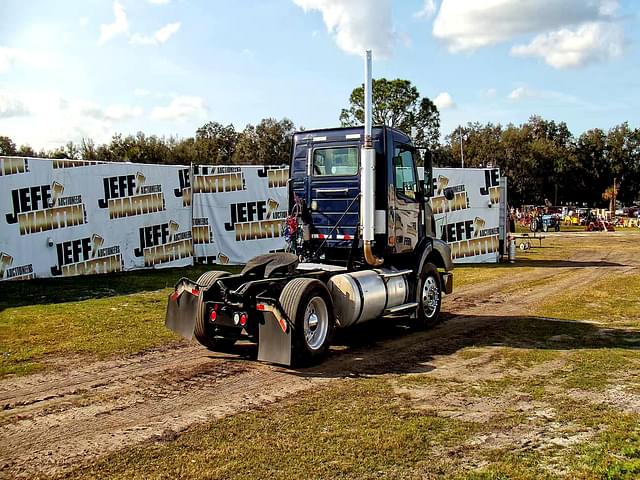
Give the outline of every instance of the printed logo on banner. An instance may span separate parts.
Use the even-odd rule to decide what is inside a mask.
[[[13,213],[6,213],[6,220],[8,224],[19,224],[20,236],[44,231],[81,225],[86,223],[86,210],[81,195],[62,197],[65,187],[60,183],[55,181],[50,185],[39,185],[16,189],[11,191],[11,195],[13,206]]]
[[[13,257],[7,253],[3,252],[0,252],[0,279],[7,280],[25,280],[34,278],[33,268],[33,264],[28,264],[12,267],[13,261]]]
[[[210,167],[194,165],[193,193],[217,193],[241,191],[246,189],[245,179],[241,167]]]
[[[134,251],[135,257],[144,257],[145,266],[147,267],[170,262],[186,258],[192,257],[192,233],[190,229],[179,233],[180,225],[171,219],[170,222],[139,228],[139,245]]]
[[[105,162],[91,161],[80,160],[66,159],[52,159],[52,163],[53,169],[58,169],[73,168],[90,166],[100,164]]]
[[[57,260],[57,264],[51,267],[51,272],[52,276],[68,276],[98,274],[122,271],[123,261],[119,245],[107,247],[103,247],[104,239],[101,235],[93,233],[91,237],[87,237],[63,242],[56,244]]]
[[[462,210],[469,208],[469,199],[464,184],[456,185],[449,187],[449,179],[443,175],[439,175],[433,179],[434,185],[434,195],[430,200],[433,214],[438,214]],[[450,188],[454,194],[453,200],[447,200],[444,194],[445,189]]]
[[[289,168],[286,166],[282,167],[280,166],[276,167],[266,166],[258,170],[258,177],[268,179],[268,188],[277,188],[286,187],[288,182],[289,174]]]
[[[29,172],[29,168],[28,159],[26,158],[8,157],[10,158],[4,157],[6,158],[0,158],[0,176],[4,176],[16,174]]]
[[[192,218],[192,232],[193,244],[206,244],[213,243],[213,234],[211,231],[208,218]]]
[[[485,186],[480,187],[480,194],[484,196],[489,195],[490,199],[490,204],[499,204],[500,200],[500,194],[501,188],[499,185],[499,169],[494,169],[492,170],[485,170],[484,172]]]
[[[174,195],[179,198],[182,198],[183,202],[183,207],[191,206],[192,191],[190,177],[190,168],[186,168],[178,170],[179,188],[174,189]]]
[[[104,198],[98,199],[98,206],[102,209],[108,208],[110,219],[114,219],[160,212],[165,210],[165,202],[161,184],[151,185],[145,185],[146,177],[141,171],[134,174],[103,177]]]
[[[280,203],[270,197],[269,200],[249,202],[243,202],[230,205],[230,221],[226,222],[224,226],[226,231],[235,231],[236,241],[255,240],[270,238],[276,238],[282,236],[282,225],[284,220],[287,216],[287,210],[278,210]]]
[[[452,260],[462,258],[495,253],[499,252],[499,227],[491,228],[485,228],[486,220],[478,216],[471,220],[467,220],[443,225],[441,235],[441,239],[447,242],[451,248]]]

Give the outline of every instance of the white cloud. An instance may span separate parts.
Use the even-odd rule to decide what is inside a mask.
[[[148,36],[136,33],[131,36],[130,43],[134,45],[156,45],[163,44],[174,34],[180,29],[181,23],[179,22],[175,22],[166,25],[155,32],[152,36]]]
[[[105,118],[112,120],[125,120],[142,116],[143,112],[142,108],[138,106],[120,105],[110,105],[105,108]]]
[[[33,68],[43,68],[47,63],[46,59],[40,56],[19,48],[13,48],[0,46],[0,74],[7,72],[17,65],[24,65]]]
[[[600,20],[609,20],[618,8],[618,2],[613,0],[542,0],[532,1],[510,0],[443,0],[433,25],[433,35],[447,44],[451,52],[467,51],[507,41],[519,35],[541,33]]]
[[[78,142],[83,138],[91,138],[98,143],[108,142],[114,132],[119,129],[123,122],[143,115],[142,107],[125,105],[108,105],[104,107],[94,102],[79,98],[66,98],[54,91],[39,91],[0,91],[0,131],[11,138],[18,144],[29,144],[36,149],[54,149],[71,141]]]
[[[588,106],[588,104],[574,96],[560,92],[549,90],[541,90],[533,89],[527,86],[520,86],[511,91],[508,96],[508,99],[514,101],[521,101],[527,99],[532,99],[550,101],[555,103],[576,104],[584,107]]]
[[[147,96],[148,96],[152,93],[148,90],[140,88],[136,88],[134,91],[134,95],[142,97]]]
[[[511,100],[517,101],[525,98],[538,96],[537,93],[527,87],[521,86],[511,91],[508,97]]]
[[[149,117],[154,120],[168,120],[184,122],[192,118],[202,119],[205,118],[208,110],[203,98],[192,96],[178,96],[171,101],[168,106],[154,108]]]
[[[424,0],[423,8],[419,11],[414,14],[414,17],[419,18],[431,18],[435,14],[437,9],[436,5],[435,0]]]
[[[371,49],[375,57],[383,58],[390,56],[396,37],[392,27],[391,0],[293,0],[295,4],[307,11],[314,10],[321,12],[327,31],[334,35],[337,46],[342,50],[351,54],[362,55],[366,49]]]
[[[437,95],[433,101],[436,106],[437,106],[438,110],[443,110],[453,108],[456,106],[454,101],[451,95],[447,92],[442,92]]]
[[[5,90],[0,90],[0,118],[8,118],[28,115],[30,111],[28,106],[25,103],[22,98],[13,92]]]
[[[488,88],[482,92],[482,95],[486,98],[495,98],[497,94],[497,90],[494,88]]]
[[[98,45],[102,45],[113,38],[120,35],[127,35],[129,28],[127,17],[123,6],[116,0],[113,5],[113,9],[115,18],[113,23],[107,24],[101,24],[100,28],[101,32],[98,42]]]
[[[621,56],[623,52],[625,42],[622,27],[613,23],[591,22],[579,26],[576,30],[564,29],[536,36],[529,44],[513,46],[511,50],[512,55],[525,57],[527,56],[543,58],[548,65],[558,69],[576,67],[595,62],[602,61]]]

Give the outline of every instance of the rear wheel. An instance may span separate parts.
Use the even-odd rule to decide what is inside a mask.
[[[442,299],[440,276],[436,266],[432,263],[428,262],[424,264],[420,274],[417,292],[418,312],[416,322],[417,326],[422,327],[431,326],[438,323]]]
[[[209,321],[203,299],[203,292],[201,292],[198,298],[198,306],[194,331],[194,335],[199,343],[206,347],[210,350],[224,352],[231,350],[236,342],[236,339],[221,336],[214,325]],[[210,271],[205,273],[198,278],[197,283],[202,287],[207,288],[211,286],[219,279],[230,274],[224,271]]]
[[[308,278],[297,278],[287,283],[280,295],[279,300],[284,312],[294,324],[292,343],[292,360],[294,365],[303,366],[311,365],[320,362],[327,354],[335,327],[335,319],[330,295],[325,285],[320,281]]]

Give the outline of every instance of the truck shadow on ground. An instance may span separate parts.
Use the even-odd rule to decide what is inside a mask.
[[[346,331],[336,338],[329,358],[320,365],[305,369],[291,370],[292,374],[307,377],[330,378],[370,376],[389,374],[426,373],[434,369],[432,362],[435,356],[451,355],[466,347],[507,347],[525,349],[579,350],[584,349],[619,349],[640,350],[640,331],[621,327],[608,327],[582,322],[531,316],[466,316],[448,315],[444,322],[435,328],[423,331],[412,331],[403,323],[392,324],[380,322],[366,332]]]

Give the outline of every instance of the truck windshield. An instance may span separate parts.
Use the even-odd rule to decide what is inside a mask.
[[[313,171],[314,175],[328,176],[333,175],[333,176],[356,175],[358,172],[358,147],[336,147],[332,148],[315,149],[313,156]]]

